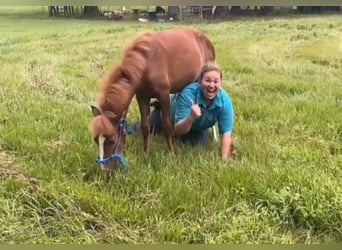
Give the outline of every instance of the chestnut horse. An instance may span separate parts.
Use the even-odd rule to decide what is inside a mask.
[[[150,147],[150,130],[149,126],[150,104],[151,98],[157,98],[160,102],[163,120],[163,128],[169,149],[173,152],[172,136],[173,130],[171,121],[170,94],[180,91],[187,85],[195,81],[199,75],[202,65],[209,61],[215,61],[215,48],[209,39],[201,31],[185,28],[144,34],[137,38],[125,51],[120,64],[113,69],[103,83],[102,91],[99,101],[99,108],[92,106],[94,118],[90,127],[95,141],[99,146],[100,155],[99,162],[102,168],[107,164],[110,169],[117,168],[117,160],[123,164],[122,152],[126,141],[126,116],[134,94],[138,102],[141,118],[141,128],[143,136],[144,148],[145,153],[149,153]]]

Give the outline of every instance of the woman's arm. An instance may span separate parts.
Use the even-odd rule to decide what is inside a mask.
[[[232,158],[233,148],[233,135],[231,133],[227,134],[229,133],[222,135],[221,144],[221,158],[224,160]]]
[[[175,126],[175,133],[178,135],[183,135],[189,132],[194,121],[194,120],[191,115],[178,122]]]
[[[175,129],[175,133],[178,135],[183,135],[189,132],[195,120],[199,118],[201,115],[201,111],[200,107],[196,104],[194,104],[192,103],[191,107],[191,111],[190,115],[177,123],[176,122]]]

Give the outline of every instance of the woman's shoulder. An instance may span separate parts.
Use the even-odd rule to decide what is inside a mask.
[[[226,104],[227,106],[227,104],[232,105],[232,102],[230,94],[223,88],[222,87],[219,95],[219,98],[222,104]]]
[[[191,83],[184,88],[185,89],[196,89],[200,88],[200,83],[198,82],[195,82]]]
[[[191,83],[184,88],[184,89],[180,92],[184,94],[196,93],[200,88],[200,84],[197,82],[193,82],[195,83]]]
[[[230,95],[227,90],[226,90],[223,88],[221,88],[220,94],[219,94],[221,98],[226,99],[231,99]]]

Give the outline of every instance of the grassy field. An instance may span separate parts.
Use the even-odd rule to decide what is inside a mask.
[[[147,24],[66,19],[50,19],[40,10],[34,15],[22,15],[0,10],[0,243],[150,243],[159,242],[194,243],[315,243],[342,242],[342,57],[342,16],[297,16],[262,19],[240,19],[222,23],[172,24]],[[169,154],[164,138],[155,136],[153,140],[153,153],[148,157],[143,156],[141,137],[131,136],[126,156],[130,167],[130,172],[110,176],[102,174],[95,162],[97,151],[88,130],[91,114],[89,105],[96,102],[99,92],[99,79],[120,59],[124,46],[138,34],[148,30],[163,30],[188,25],[205,31],[215,45],[218,53],[218,60],[224,71],[224,88],[231,94],[236,110],[236,125],[235,129],[236,157],[232,162],[220,162],[219,144],[212,143],[208,148],[185,148],[175,157]],[[134,101],[129,122],[137,122],[139,115]]]

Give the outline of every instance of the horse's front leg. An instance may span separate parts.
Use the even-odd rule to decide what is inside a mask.
[[[162,114],[163,126],[164,132],[168,146],[171,152],[174,152],[173,144],[172,139],[173,129],[171,119],[171,108],[170,97],[169,93],[167,93],[160,96],[159,99],[161,106]]]
[[[150,109],[150,98],[145,97],[140,95],[136,95],[137,101],[138,103],[141,116],[141,128],[143,136],[144,145],[144,149],[145,153],[149,154],[150,150],[150,125],[149,121]]]

